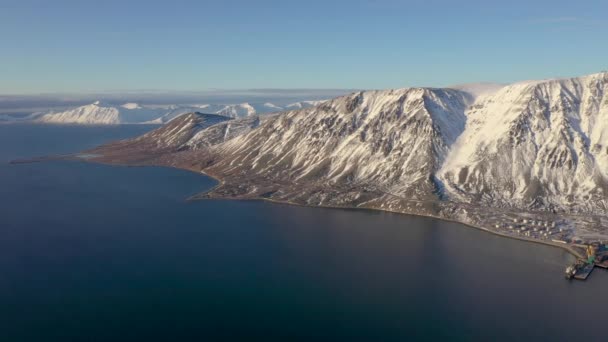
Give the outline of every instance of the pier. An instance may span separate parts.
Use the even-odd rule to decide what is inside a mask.
[[[587,264],[581,267],[582,268],[577,269],[576,273],[573,277],[574,279],[581,280],[586,280],[592,272],[595,266],[594,264]]]
[[[587,259],[579,259],[574,265],[570,266],[566,269],[566,277],[570,279],[586,280],[596,266],[603,268],[608,269],[608,246],[604,243],[591,243],[591,244],[584,246],[587,254]]]

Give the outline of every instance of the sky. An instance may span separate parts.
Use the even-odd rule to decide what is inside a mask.
[[[165,90],[182,91],[253,89],[378,89],[417,86],[444,86],[481,81],[507,83],[520,80],[575,76],[608,70],[608,1],[577,0],[446,1],[432,0],[318,0],[296,1],[244,0],[186,1],[44,0],[0,0],[0,94],[76,93]]]

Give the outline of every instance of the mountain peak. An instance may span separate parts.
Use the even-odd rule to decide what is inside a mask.
[[[142,108],[139,104],[135,103],[124,103],[126,104],[122,104],[120,107],[127,109],[133,110],[134,109],[140,109]]]
[[[500,212],[560,211],[567,214],[580,213],[608,217],[608,75],[604,72],[576,78],[524,82],[507,86],[481,96],[470,106],[466,103],[473,92],[468,85],[457,89],[423,88],[362,91],[339,97],[308,108],[291,110],[277,115],[227,120],[214,124],[190,114],[159,128],[138,145],[112,147],[112,152],[127,154],[132,158],[142,151],[162,165],[184,167],[216,176],[223,181],[212,191],[213,197],[262,198],[306,205],[363,207],[410,213],[443,213],[452,219],[466,218],[467,210],[474,208],[491,213]],[[472,215],[467,222],[478,222]]]

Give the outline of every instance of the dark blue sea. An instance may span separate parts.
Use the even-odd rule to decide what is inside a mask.
[[[79,151],[112,140],[139,135],[152,126],[89,127],[28,125],[1,125],[0,130],[0,341],[295,341],[343,340],[347,341],[468,340],[493,341],[606,341],[608,316],[608,272],[596,269],[587,282],[565,281],[563,271],[573,257],[556,248],[503,238],[461,225],[425,218],[370,211],[306,208],[255,201],[214,200],[187,202],[186,197],[212,187],[216,181],[194,173],[166,168],[120,167],[70,161],[9,165],[11,159]]]

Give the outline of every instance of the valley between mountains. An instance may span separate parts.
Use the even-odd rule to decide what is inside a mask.
[[[301,205],[376,209],[402,213],[430,216],[457,221],[509,236],[569,246],[608,239],[608,72],[575,78],[521,82],[480,92],[467,87],[443,88],[413,88],[359,92],[326,101],[311,107],[272,114],[233,119],[222,115],[195,113],[180,115],[158,128],[137,138],[111,143],[86,152],[92,161],[125,165],[159,165],[186,169],[206,174],[221,181],[217,187],[196,198],[264,199]]]

